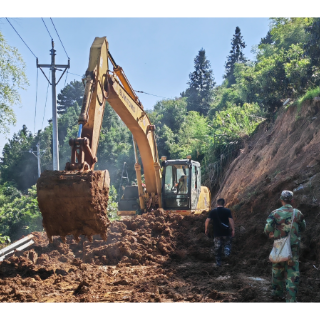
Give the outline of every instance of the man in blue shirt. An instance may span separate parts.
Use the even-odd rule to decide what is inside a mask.
[[[231,252],[231,237],[235,237],[235,231],[233,218],[230,209],[224,208],[225,200],[221,198],[217,200],[217,207],[209,212],[209,215],[205,222],[205,233],[208,234],[208,225],[212,219],[213,224],[214,244],[214,250],[216,261],[216,265],[221,267],[221,262],[222,250],[224,246],[224,254],[227,258]]]

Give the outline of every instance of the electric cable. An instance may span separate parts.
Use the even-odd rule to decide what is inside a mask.
[[[17,31],[13,26],[9,20],[8,19],[7,17],[6,19],[11,26],[23,42],[27,47],[31,53],[32,53],[35,58],[37,58],[36,56],[30,48],[23,39]]]
[[[51,17],[50,18],[50,19],[52,23],[57,34],[63,48],[66,54],[68,59],[69,59],[69,57],[63,44],[56,28]]]
[[[49,35],[51,39],[52,41],[53,39],[53,38],[50,33],[43,18],[41,18]]]
[[[143,91],[141,91],[135,90],[135,92],[141,93],[154,96],[163,98],[167,99],[171,99],[163,96],[160,96],[148,93],[147,93]]]
[[[45,106],[44,107],[44,111],[42,123],[42,129],[43,131],[43,126],[45,115],[46,106],[47,102],[48,92],[49,86],[49,82],[48,82],[46,95]],[[50,76],[50,71],[49,73],[49,78]]]
[[[82,76],[80,75],[69,72],[69,74],[78,76],[82,78]]]
[[[68,71],[67,69],[66,76],[64,86],[65,88],[66,84],[66,83],[68,75]]]
[[[35,108],[34,123],[34,134],[35,134],[36,118],[36,113],[37,103],[38,87],[38,69],[37,67],[37,71],[36,84],[36,95],[35,104]]]

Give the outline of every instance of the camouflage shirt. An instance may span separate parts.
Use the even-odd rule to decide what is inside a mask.
[[[268,236],[270,232],[274,232],[274,240],[276,240],[288,236],[290,230],[292,213],[292,207],[289,203],[280,208],[275,210],[268,216],[266,225],[264,231]],[[306,226],[306,222],[305,221],[302,213],[298,210],[294,208],[294,220],[292,225],[291,238],[291,245],[299,245],[301,238],[301,232],[305,230]]]

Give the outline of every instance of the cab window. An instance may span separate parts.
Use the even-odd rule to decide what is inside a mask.
[[[188,194],[189,188],[188,190],[189,180],[189,169],[187,165],[171,165],[166,167],[165,176],[165,183],[164,188],[165,193],[186,194]]]

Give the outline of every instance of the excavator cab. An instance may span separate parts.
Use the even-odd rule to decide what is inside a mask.
[[[164,210],[185,215],[192,213],[199,213],[209,208],[210,200],[210,196],[208,188],[204,187],[201,187],[201,170],[200,163],[192,160],[191,159],[168,160],[164,160],[161,165],[163,169],[162,176],[162,205]]]

